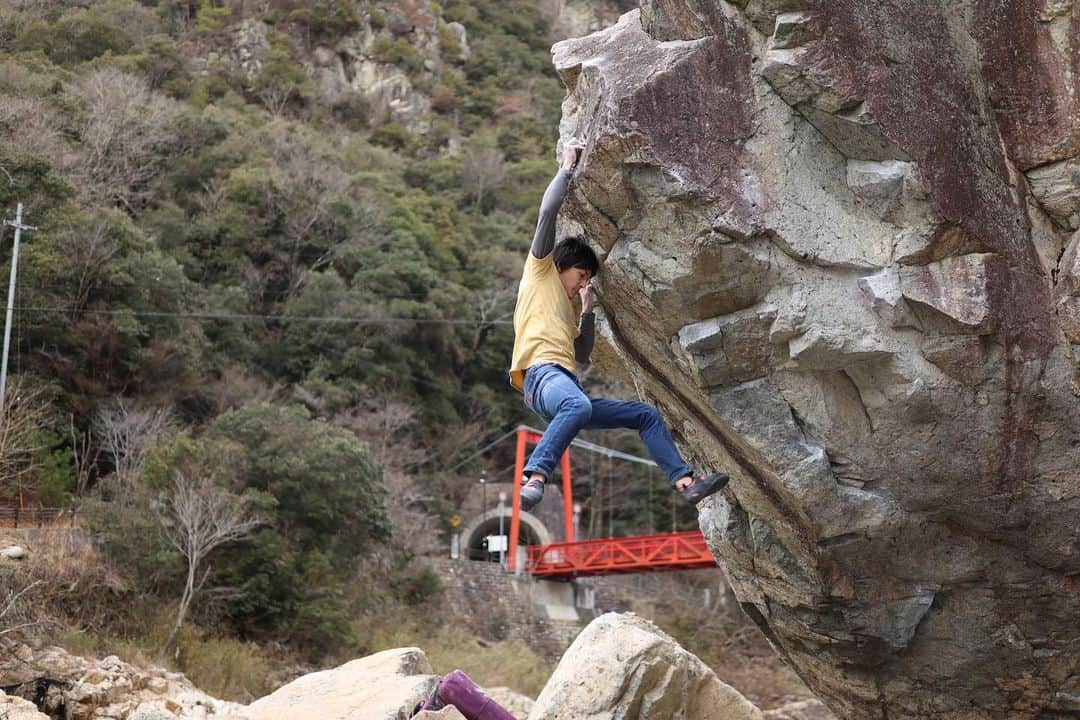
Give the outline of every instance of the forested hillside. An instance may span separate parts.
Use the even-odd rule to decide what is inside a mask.
[[[502,426],[513,411],[500,395],[510,329],[484,322],[505,318],[537,199],[549,174],[561,87],[549,68],[547,24],[531,2],[452,2],[443,7],[412,1],[359,4],[345,0],[229,4],[111,0],[101,3],[26,2],[6,5],[0,26],[5,54],[0,73],[4,113],[0,207],[25,202],[28,221],[37,226],[24,248],[20,280],[17,366],[27,383],[49,394],[60,421],[48,429],[66,441],[69,417],[84,431],[100,408],[118,397],[142,397],[172,407],[175,422],[196,427],[275,385],[293,387],[312,412],[340,423],[390,398],[415,408],[417,423],[459,443],[479,421]],[[401,123],[377,91],[316,85],[320,52],[353,53],[349,63],[395,79],[394,92],[427,109]],[[49,470],[25,478],[25,488],[57,500],[75,489],[75,464],[54,458]],[[469,29],[467,51],[447,28],[455,20]],[[105,457],[88,482],[112,469]]]
[[[140,648],[167,641],[174,626],[212,628],[215,639],[273,642],[282,656],[313,662],[366,650],[374,612],[421,603],[438,592],[438,579],[413,559],[442,544],[450,515],[468,487],[443,471],[526,415],[505,376],[513,334],[508,322],[539,198],[552,172],[562,87],[550,66],[551,18],[532,0],[266,0],[16,0],[0,5],[0,207],[9,219],[20,201],[32,230],[22,236],[8,398],[0,438],[0,503],[76,508],[96,541],[84,554],[62,553],[70,583],[52,581],[33,619],[82,632],[92,649],[123,639]],[[195,548],[183,532],[201,512],[233,523],[216,545]],[[6,279],[11,261],[10,228],[0,250]]]

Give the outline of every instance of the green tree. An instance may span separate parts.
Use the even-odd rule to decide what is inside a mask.
[[[370,458],[366,448],[352,433],[315,418],[302,407],[257,403],[222,415],[213,422],[207,433],[209,439],[227,441],[236,448],[234,473],[242,487],[264,492],[274,497],[278,504],[278,517],[291,542],[303,549],[325,551],[338,559],[351,561],[375,543],[388,540],[390,529],[384,507],[385,491],[379,483],[379,468]]]
[[[226,558],[228,584],[244,589],[242,595],[229,603],[228,614],[245,633],[284,629],[299,643],[349,642],[346,606],[341,600],[340,585],[372,545],[388,540],[391,529],[384,504],[385,492],[379,481],[379,471],[363,444],[351,433],[314,418],[301,407],[256,403],[220,416],[209,428],[204,441],[227,449],[238,490],[254,490],[273,500],[260,511],[271,522]]]
[[[281,116],[290,103],[297,99],[306,99],[314,93],[314,84],[283,47],[274,45],[269,52],[254,82],[252,90],[270,113],[276,117]]]

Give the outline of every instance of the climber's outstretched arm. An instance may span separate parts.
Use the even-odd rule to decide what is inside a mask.
[[[573,138],[566,143],[562,166],[545,191],[541,204],[538,222],[532,244],[531,253],[538,259],[546,258],[553,250],[555,243],[555,230],[558,213],[567,192],[570,179],[580,153],[584,148],[584,144]]]

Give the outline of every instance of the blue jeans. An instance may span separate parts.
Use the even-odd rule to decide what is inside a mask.
[[[525,474],[537,473],[548,479],[562,455],[579,431],[586,429],[630,428],[638,431],[651,456],[673,485],[681,478],[691,475],[691,471],[680,455],[660,413],[650,405],[640,402],[590,398],[586,396],[575,376],[569,371],[554,363],[545,363],[528,367],[524,381],[524,400],[526,405],[549,424],[524,469]]]

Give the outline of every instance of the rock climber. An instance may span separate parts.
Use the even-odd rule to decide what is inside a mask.
[[[525,405],[549,424],[525,466],[520,489],[521,509],[530,510],[542,500],[545,484],[557,462],[579,431],[586,429],[636,428],[652,457],[674,488],[692,505],[722,489],[729,480],[723,473],[694,474],[680,455],[659,412],[647,403],[587,397],[575,374],[575,361],[587,365],[594,342],[594,315],[591,282],[599,270],[599,261],[590,246],[581,237],[567,237],[555,244],[556,219],[584,145],[575,138],[565,144],[562,165],[544,193],[536,229],[519,288],[514,316],[515,339],[510,372],[510,384],[524,394]],[[581,301],[580,321],[575,320],[572,300],[576,295]]]

